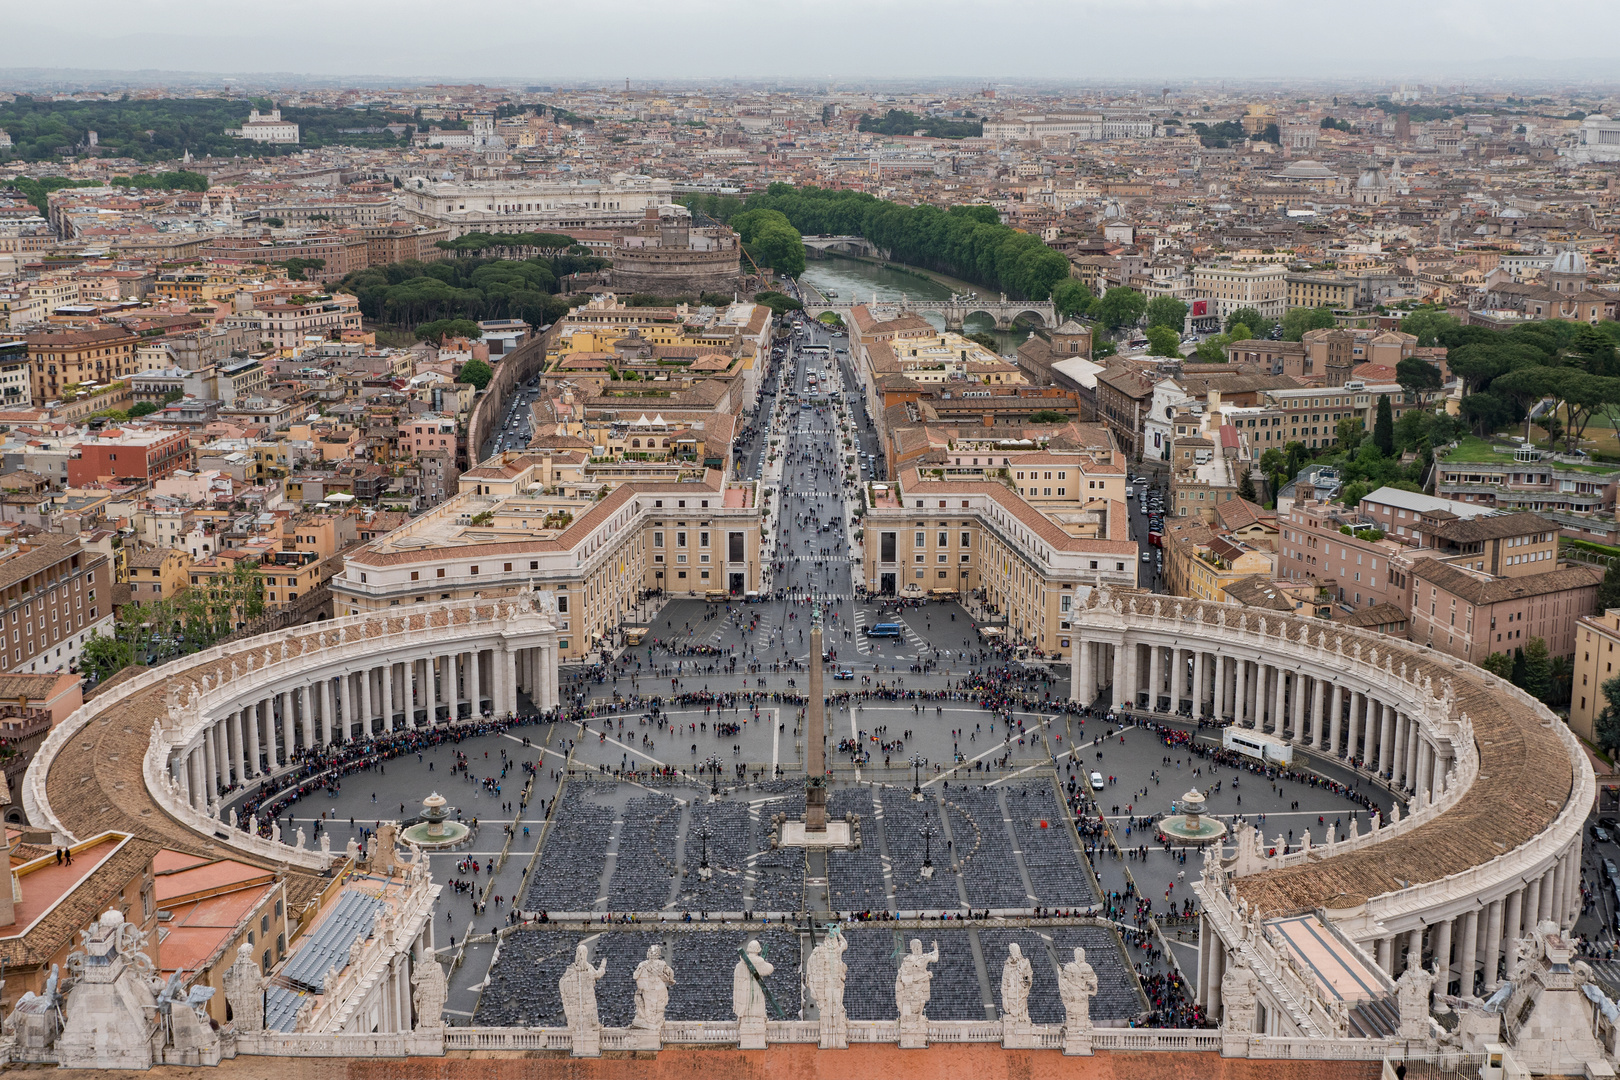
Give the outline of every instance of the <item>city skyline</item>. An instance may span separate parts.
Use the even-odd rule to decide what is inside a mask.
[[[1339,8],[1286,6],[1278,0],[1156,0],[1133,6],[1039,0],[1012,10],[947,0],[925,5],[909,0],[862,4],[838,0],[809,12],[746,7],[729,0],[709,0],[684,9],[674,28],[701,32],[672,34],[665,10],[638,0],[612,0],[583,9],[534,14],[483,0],[458,8],[453,25],[422,33],[445,15],[423,4],[319,6],[300,0],[282,9],[288,25],[320,24],[324,31],[287,47],[280,32],[244,20],[223,26],[201,0],[172,0],[134,7],[96,0],[84,7],[81,27],[68,38],[25,16],[11,22],[20,39],[31,39],[28,71],[48,80],[51,71],[218,74],[222,79],[307,78],[363,83],[389,79],[506,81],[753,79],[809,81],[1013,78],[1022,81],[1162,83],[1208,79],[1613,82],[1608,62],[1585,45],[1620,31],[1620,10],[1589,0],[1570,3],[1556,24],[1521,19],[1507,3],[1441,4],[1417,11],[1385,0],[1359,6],[1352,20]],[[963,32],[978,19],[1003,30],[1001,47],[986,49],[983,34]],[[602,49],[604,25],[613,26],[612,49]],[[1585,28],[1579,39],[1566,34],[1572,24]]]

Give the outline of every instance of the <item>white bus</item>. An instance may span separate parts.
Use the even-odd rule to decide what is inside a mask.
[[[1223,748],[1271,764],[1286,766],[1291,765],[1292,747],[1286,740],[1234,725],[1224,729]]]

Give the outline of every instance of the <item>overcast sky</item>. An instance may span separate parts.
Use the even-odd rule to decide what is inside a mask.
[[[1334,0],[825,0],[809,3],[756,0],[576,0],[559,3],[522,3],[503,0],[283,0],[267,5],[200,0],[76,0],[65,13],[47,5],[13,6],[5,22],[8,48],[0,48],[0,68],[42,67],[399,77],[546,82],[667,78],[917,79],[922,78],[1050,79],[1076,83],[1127,80],[1173,85],[1195,78],[1353,78],[1483,82],[1491,78],[1620,82],[1611,44],[1620,37],[1620,4],[1610,0],[1565,0],[1551,8],[1509,0]]]

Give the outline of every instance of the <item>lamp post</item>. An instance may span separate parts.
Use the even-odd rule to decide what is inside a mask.
[[[925,856],[922,866],[921,873],[924,878],[932,878],[933,868],[931,860],[931,839],[934,834],[934,830],[930,821],[926,820],[918,831],[925,841]]]
[[[704,763],[704,768],[712,773],[711,790],[711,796],[718,796],[720,792],[718,784],[718,777],[721,767],[721,761],[715,756],[711,755]]]
[[[924,763],[924,759],[919,753],[914,753],[909,760],[914,769],[914,784],[912,794],[914,798],[920,798],[921,794],[920,785],[920,769]]]

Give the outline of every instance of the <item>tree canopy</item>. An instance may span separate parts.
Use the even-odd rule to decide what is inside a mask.
[[[1149,326],[1146,331],[1150,355],[1166,357],[1180,357],[1180,334],[1169,326]]]
[[[520,261],[467,257],[428,263],[411,261],[375,267],[349,274],[337,287],[356,296],[363,314],[372,321],[408,327],[445,319],[477,320],[516,317],[537,326],[548,324],[567,312],[570,306],[556,292],[559,274],[596,269],[605,264],[598,258],[562,255],[550,261],[537,257]]]
[[[1310,308],[1296,307],[1286,311],[1282,323],[1282,338],[1288,341],[1300,341],[1306,332],[1317,329],[1328,329],[1336,326],[1336,319],[1332,309],[1325,307]]]
[[[982,119],[960,120],[930,116],[922,116],[902,109],[890,109],[881,118],[868,114],[861,117],[858,128],[862,132],[909,136],[921,131],[926,137],[953,139],[979,137],[982,133]]]
[[[463,364],[457,375],[457,381],[473,385],[477,390],[481,391],[485,389],[493,376],[493,370],[487,362],[476,357]]]
[[[1069,279],[1070,267],[1067,257],[1045,245],[1038,237],[1001,224],[994,208],[982,205],[958,205],[947,209],[927,204],[908,206],[879,199],[867,193],[774,183],[735,206],[717,201],[712,208],[735,227],[739,217],[756,210],[777,210],[800,235],[860,235],[898,261],[936,271],[1023,299],[1046,300],[1056,285]],[[688,204],[709,211],[710,204],[694,199]]]
[[[1185,320],[1189,307],[1185,302],[1168,295],[1155,297],[1148,302],[1145,310],[1146,324],[1149,328],[1158,327],[1165,327],[1180,333],[1185,324]]]
[[[805,250],[800,232],[790,223],[786,215],[777,209],[749,209],[737,215],[730,222],[751,256],[762,266],[767,266],[786,276],[796,277],[803,273],[805,265]]]

